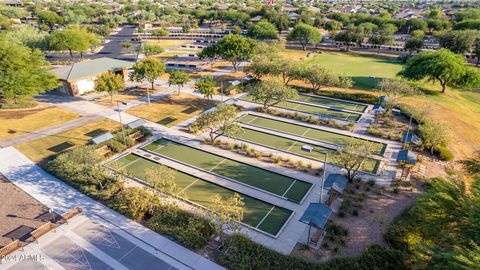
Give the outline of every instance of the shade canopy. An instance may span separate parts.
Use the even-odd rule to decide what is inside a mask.
[[[310,204],[300,219],[300,223],[301,222],[317,227],[315,228],[324,229],[327,223],[332,212],[332,209],[331,209],[326,205],[322,203],[310,203]]]
[[[134,129],[144,125],[147,122],[143,119],[139,119],[137,120],[136,120],[127,124],[128,127],[132,129]]]
[[[398,155],[397,158],[397,162],[404,162],[412,164],[416,164],[417,158],[416,154],[409,150],[401,150]]]
[[[420,145],[421,143],[421,139],[416,135],[412,133],[407,134],[409,135],[405,134],[404,133],[403,140],[401,141],[405,142],[409,142],[415,145]]]
[[[113,138],[114,136],[110,133],[108,132],[93,138],[89,141],[93,144],[97,145],[108,140]]]
[[[324,183],[324,189],[328,189],[333,190],[339,193],[342,193],[345,188],[346,188],[348,181],[347,177],[341,174],[330,174],[327,178]]]

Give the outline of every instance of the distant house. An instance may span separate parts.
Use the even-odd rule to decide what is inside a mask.
[[[23,5],[22,1],[18,0],[0,0],[0,4],[1,4],[13,7],[22,7]]]
[[[83,94],[94,91],[94,81],[99,74],[109,71],[112,71],[122,75],[126,81],[128,77],[128,68],[132,67],[133,62],[126,61],[109,58],[101,58],[97,59],[74,63],[71,65],[61,67],[53,70],[63,84],[56,90],[61,93],[72,96],[82,95]]]

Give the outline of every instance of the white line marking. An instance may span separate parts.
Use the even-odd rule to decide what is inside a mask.
[[[223,160],[209,170],[209,172],[210,172],[216,168],[228,159],[223,159]]]
[[[156,148],[153,150],[152,151],[154,152],[168,145],[170,143],[166,143],[166,144],[161,145]]]
[[[298,141],[296,141],[287,149],[285,150],[288,151],[293,147],[295,146]]]
[[[195,181],[194,181],[186,187],[181,191],[177,193],[177,197],[178,196],[183,193],[194,184],[200,180],[199,178],[196,178]]]
[[[300,103],[299,103],[294,107],[291,109],[294,110],[301,105],[304,105]]]
[[[136,157],[138,158],[124,165],[117,169],[119,170],[123,169],[129,166],[135,162],[141,159],[142,158]]]
[[[268,216],[275,207],[276,206],[272,206],[272,207],[269,211],[257,225],[255,228],[258,228]]]
[[[247,122],[247,124],[251,123],[252,122],[258,118],[259,117],[254,117],[253,119]]]
[[[288,193],[288,192],[293,186],[297,181],[296,178],[284,193],[283,193],[282,197],[285,197],[285,194]]]
[[[309,130],[310,132],[311,128],[309,128],[300,136],[304,136],[307,132],[308,133]]]

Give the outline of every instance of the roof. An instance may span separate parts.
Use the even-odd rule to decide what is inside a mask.
[[[402,141],[405,142],[410,142],[416,145],[420,145],[421,143],[421,139],[416,135],[412,133],[408,133],[408,135],[406,134],[404,134]]]
[[[70,81],[74,81],[93,77],[104,72],[115,70],[119,70],[125,68],[130,68],[134,63],[132,62],[110,58],[105,57],[86,61],[73,63],[72,65],[64,66],[53,70],[56,75],[62,80]]]
[[[327,223],[332,212],[333,211],[329,207],[322,203],[310,203],[310,204],[302,216],[299,221],[317,227],[317,228],[324,229],[326,224]]]
[[[341,174],[330,174],[327,178],[324,183],[324,189],[328,189],[338,191],[336,192],[342,193],[345,188],[346,188],[348,181],[347,177]]]
[[[417,158],[416,154],[409,150],[400,150],[396,160],[399,162],[401,161],[406,162],[411,164],[415,164],[417,160]]]
[[[385,110],[385,107],[381,104],[376,104],[373,106],[373,110]]]
[[[147,122],[143,119],[139,119],[134,121],[133,121],[127,124],[128,127],[132,129],[134,129],[144,125]]]
[[[97,145],[108,140],[113,138],[113,135],[109,132],[103,134],[93,138],[90,141],[91,143]]]

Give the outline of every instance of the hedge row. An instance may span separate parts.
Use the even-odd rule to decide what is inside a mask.
[[[306,261],[298,257],[283,255],[254,242],[245,236],[239,235],[233,235],[222,250],[218,260],[222,264],[229,269],[236,270],[257,269],[282,270],[286,269],[305,270],[344,270],[348,269],[363,270],[398,270],[407,269],[403,262],[404,257],[402,253],[392,249],[388,249],[378,246],[371,246],[365,249],[363,253],[356,257],[335,258],[324,263],[315,263]]]

